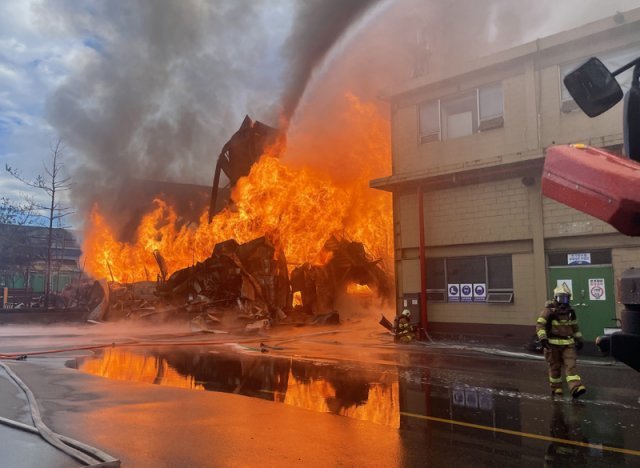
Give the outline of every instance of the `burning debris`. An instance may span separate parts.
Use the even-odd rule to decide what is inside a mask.
[[[171,304],[179,310],[207,318],[217,322],[226,311],[234,312],[234,319],[248,324],[261,321],[262,326],[268,326],[272,321],[286,317],[283,310],[288,308],[290,301],[290,291],[285,258],[282,250],[275,247],[267,237],[262,237],[241,245],[234,240],[229,240],[216,245],[212,255],[205,261],[173,273],[166,281],[158,282],[157,295],[163,302]]]
[[[292,292],[300,292],[302,305],[302,309],[306,312],[314,315],[327,313],[334,310],[336,300],[339,294],[345,292],[348,285],[352,283],[365,286],[377,292],[380,297],[390,297],[392,289],[388,275],[379,265],[380,260],[372,259],[366,252],[363,244],[331,236],[324,246],[324,251],[331,257],[325,265],[313,265],[306,263],[291,272]]]
[[[194,331],[212,331],[217,328],[254,332],[267,328],[276,323],[292,323],[291,316],[299,320],[302,316],[309,324],[339,324],[339,315],[335,308],[335,301],[349,283],[367,285],[382,297],[387,297],[391,290],[388,274],[366,253],[363,244],[332,236],[324,248],[331,259],[324,265],[312,265],[308,263],[294,269],[290,281],[284,251],[266,235],[240,245],[233,239],[217,244],[209,258],[190,267],[178,270],[166,278],[166,266],[160,252],[154,252],[160,271],[157,282],[140,282],[128,284],[97,282],[93,286],[91,320],[146,319],[160,320],[179,319],[190,320]],[[292,298],[294,292],[301,292],[302,304],[293,307]],[[96,305],[96,284],[101,284],[102,293]]]

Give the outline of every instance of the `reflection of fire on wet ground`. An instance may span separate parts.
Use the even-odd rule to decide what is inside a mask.
[[[298,361],[274,357],[223,354],[176,352],[158,352],[143,354],[109,348],[96,357],[80,361],[77,368],[91,374],[119,380],[125,380],[199,390],[206,390],[232,393],[264,399],[314,411],[335,414],[397,428],[400,424],[399,387],[397,374],[390,373],[376,374],[324,364],[320,365],[311,361]]]

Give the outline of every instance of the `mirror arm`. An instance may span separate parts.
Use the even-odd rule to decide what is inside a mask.
[[[639,57],[625,65],[621,67],[613,72],[612,73],[613,76],[616,76],[621,73],[636,65],[640,65],[640,57]]]

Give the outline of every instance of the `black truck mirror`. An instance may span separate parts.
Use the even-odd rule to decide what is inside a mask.
[[[632,85],[626,94],[624,104],[624,121],[623,119],[624,146],[625,154],[631,159],[640,163],[640,78],[640,67],[636,64]]]
[[[615,77],[599,59],[595,58],[590,58],[589,60],[572,72],[567,75],[564,79],[564,84],[576,103],[582,110],[586,114],[590,117],[595,117],[605,112],[619,102],[623,97],[623,92]]]

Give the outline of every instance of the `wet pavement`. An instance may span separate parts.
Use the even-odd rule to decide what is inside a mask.
[[[538,356],[512,350],[449,343],[394,345],[390,336],[354,323],[337,327],[272,331],[268,336],[193,335],[181,329],[97,327],[42,329],[0,327],[0,352],[65,351],[31,356],[24,362],[6,361],[34,392],[46,422],[56,431],[99,448],[122,460],[122,466],[412,466],[590,466],[640,466],[640,374],[607,359],[585,358],[579,362],[579,371],[589,388],[584,400],[552,399],[547,389],[545,364]],[[0,378],[1,416],[24,419],[24,409],[4,398],[11,390]],[[0,426],[0,442],[4,448],[14,437]],[[34,460],[23,458],[26,466],[43,466]]]

